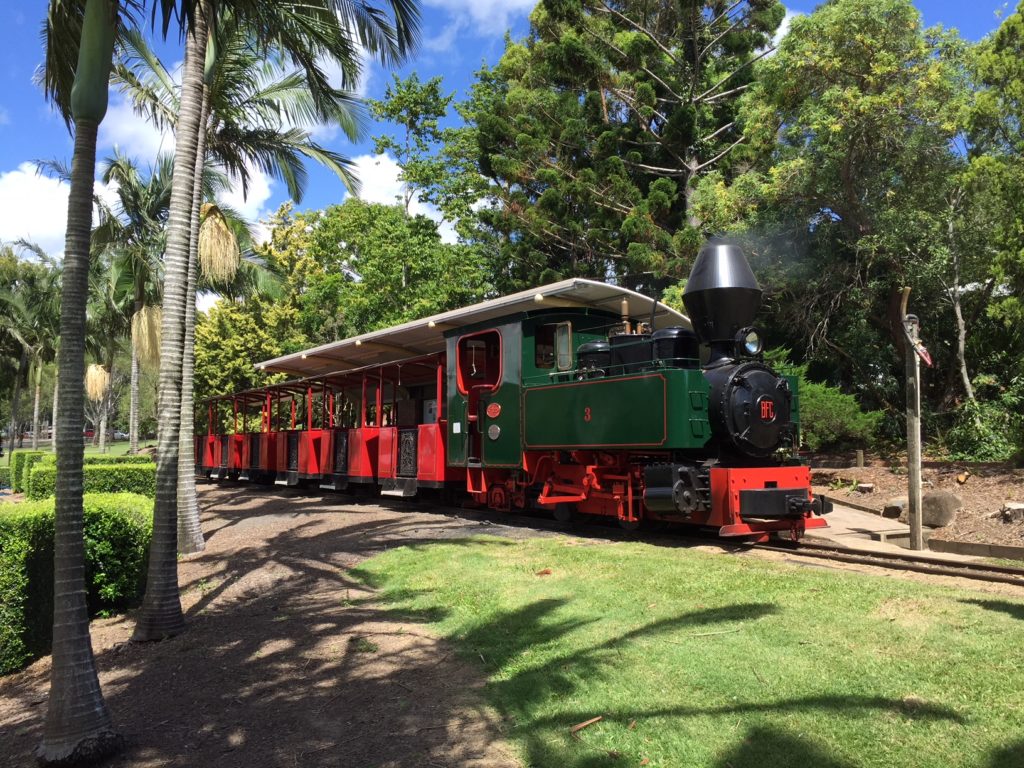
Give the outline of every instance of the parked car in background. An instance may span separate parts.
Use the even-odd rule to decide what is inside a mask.
[[[125,440],[129,439],[129,434],[126,432],[115,430],[113,433],[113,440]]]

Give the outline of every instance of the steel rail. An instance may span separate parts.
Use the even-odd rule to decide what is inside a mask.
[[[791,555],[929,574],[1024,586],[1024,568],[1020,568],[968,561],[955,561],[915,554],[877,551],[806,542],[793,542],[777,541],[770,544],[754,544],[751,549],[779,552]]]

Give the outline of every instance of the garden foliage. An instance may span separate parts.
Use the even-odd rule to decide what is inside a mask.
[[[151,498],[155,497],[155,478],[156,464],[150,463],[90,464],[83,465],[84,488],[86,493],[116,493],[125,492],[143,495]],[[33,468],[26,484],[26,495],[33,500],[39,500],[54,496],[57,471],[55,464],[45,463]]]
[[[11,473],[11,486],[14,491],[20,493],[25,491],[26,472],[29,468],[47,454],[42,451],[20,450],[16,450],[12,452],[10,465]]]
[[[54,500],[20,503],[0,503],[0,674],[8,674],[49,650],[53,620]],[[84,496],[85,581],[90,615],[122,609],[141,594],[145,576],[146,559],[152,526],[152,500],[136,494],[88,494]]]

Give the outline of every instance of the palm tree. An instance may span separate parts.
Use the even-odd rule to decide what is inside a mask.
[[[60,297],[61,265],[37,244],[24,240],[17,240],[16,245],[34,255],[39,262],[42,270],[27,303],[31,308],[26,307],[32,316],[31,327],[39,349],[30,378],[34,379],[33,429],[32,450],[38,450],[40,430],[39,415],[42,374],[45,362],[55,360],[59,344]],[[54,378],[54,402],[57,396],[57,382]],[[55,412],[51,421],[51,427],[55,428]]]
[[[217,36],[206,33],[210,21],[214,32],[221,17],[215,17],[210,0],[199,0],[192,29],[187,38],[181,97],[176,133],[175,168],[168,233],[161,354],[157,484],[157,496],[146,594],[133,637],[140,640],[156,639],[182,631],[183,625],[177,582],[177,498],[183,362],[192,214],[195,209],[195,179],[198,141],[202,131],[204,93],[218,55],[207,56],[208,38],[217,43]],[[304,2],[244,3],[224,4],[223,9],[235,8],[239,24],[249,30],[255,50],[264,55],[273,50],[290,59],[304,72],[313,104],[320,114],[328,118],[334,109],[331,105],[338,91],[331,86],[319,62],[325,59],[339,62],[345,75],[343,87],[354,84],[359,72],[357,44],[389,63],[402,60],[417,34],[418,14],[414,0],[390,0],[394,25],[377,9],[362,0],[308,0]]]
[[[60,340],[57,368],[61,387],[55,436],[58,467],[55,498],[55,578],[53,643],[50,695],[42,741],[36,752],[43,764],[66,763],[96,759],[119,748],[122,739],[115,733],[100,689],[91,648],[84,584],[84,544],[82,532],[82,445],[85,329],[97,132],[106,110],[115,37],[131,22],[130,12],[141,9],[141,0],[50,0],[44,31],[46,55],[41,78],[47,98],[57,107],[74,133],[61,299]],[[175,15],[188,27],[195,0],[154,0],[154,14],[159,7],[166,33]]]
[[[34,386],[32,438],[32,448],[37,450],[39,438],[39,410],[43,369],[54,353],[58,329],[60,269],[58,264],[35,244],[18,240],[15,245],[35,256],[36,262],[18,260],[18,267],[8,286],[0,288],[0,332],[15,343],[19,361],[11,404],[10,448],[21,431],[21,420],[19,416],[22,382],[27,378],[29,384]]]
[[[6,289],[0,289],[0,302],[6,309],[4,315],[6,331],[22,348],[22,367],[27,367],[29,380],[34,386],[32,431],[32,450],[38,450],[40,428],[39,417],[43,369],[55,351],[58,331],[60,270],[52,263],[41,271],[36,279],[16,292]],[[19,397],[19,379],[16,383],[15,397],[12,402],[12,421],[17,422],[17,401]]]
[[[113,210],[101,205],[99,224],[93,233],[93,251],[111,250],[124,275],[130,276],[132,297],[131,316],[131,371],[129,421],[129,452],[134,454],[138,451],[140,352],[151,363],[155,363],[158,343],[154,343],[153,309],[159,305],[159,289],[165,240],[164,231],[169,208],[173,164],[169,155],[159,157],[146,178],[132,161],[116,152],[102,167],[102,181],[116,186],[117,202]]]
[[[101,453],[106,451],[107,421],[113,406],[113,384],[115,380],[115,357],[120,347],[120,342],[130,336],[134,297],[135,274],[131,271],[132,264],[111,250],[98,250],[94,248],[90,281],[90,299],[87,311],[87,351],[98,361],[105,374],[102,380],[105,385],[102,391],[90,394],[90,399],[96,401],[99,414],[96,439]],[[87,373],[87,392],[89,388],[89,378]]]
[[[302,73],[283,71],[280,62],[268,61],[253,48],[252,37],[233,15],[220,20],[216,58],[206,70],[197,166],[201,157],[230,170],[247,187],[250,166],[260,167],[285,182],[294,198],[301,199],[306,179],[304,161],[311,157],[335,172],[351,189],[354,185],[348,160],[316,143],[307,129],[323,118],[312,99],[311,90]],[[193,230],[190,234],[189,280],[187,289],[179,447],[178,516],[178,551],[185,554],[200,551],[205,546],[199,522],[199,509],[193,473],[194,459],[192,377],[194,363],[195,295],[198,274],[194,264],[197,257],[210,264],[209,253],[199,250],[198,209],[204,196],[196,186],[193,199]],[[115,75],[140,111],[161,126],[174,127],[179,106],[178,90],[170,73],[138,34],[128,34],[124,61],[115,68]],[[329,104],[332,119],[354,140],[358,138],[362,121],[358,101],[348,92],[336,90]],[[206,270],[206,279],[225,284],[239,261],[238,250],[229,248],[231,267],[226,275],[212,275]]]

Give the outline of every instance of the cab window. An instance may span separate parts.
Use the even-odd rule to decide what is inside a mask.
[[[457,361],[458,387],[464,394],[474,387],[483,386],[494,389],[499,385],[501,374],[501,338],[497,331],[488,331],[461,338],[457,347]]]
[[[571,324],[567,322],[541,325],[536,328],[534,337],[535,341],[535,367],[539,369],[549,369],[556,368],[560,371],[570,370],[572,366],[572,353]]]
[[[535,367],[539,369],[549,369],[554,367],[555,359],[555,325],[550,324],[538,326],[535,331]]]
[[[559,323],[555,330],[555,347],[557,362],[557,367],[559,371],[566,371],[571,369],[573,364],[571,329],[570,323]]]

